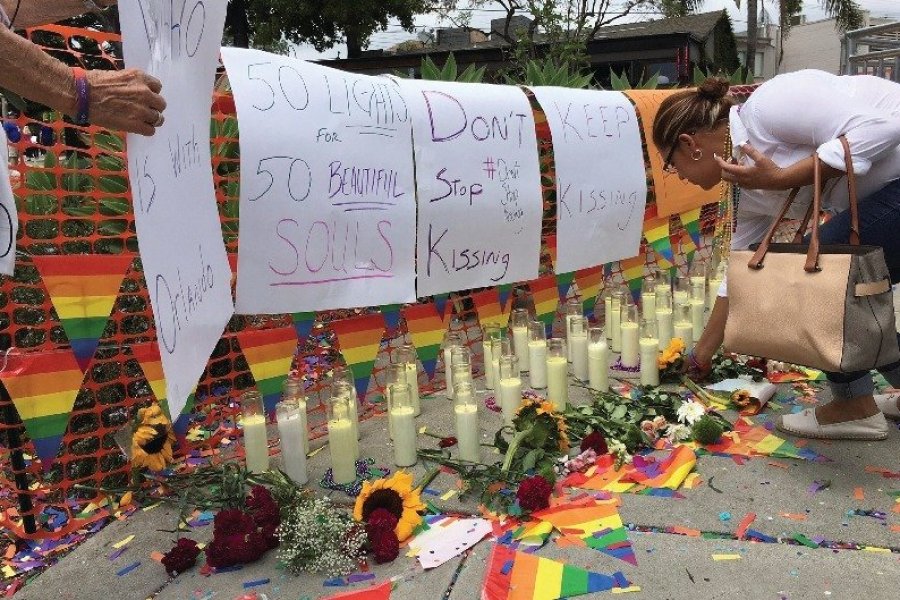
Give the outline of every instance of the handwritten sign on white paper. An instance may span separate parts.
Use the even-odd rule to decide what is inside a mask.
[[[557,273],[566,273],[634,256],[639,251],[647,192],[646,177],[640,133],[635,109],[627,97],[619,92],[550,87],[532,87],[532,91],[546,114],[553,141],[557,186]]]
[[[490,521],[478,518],[462,519],[454,519],[449,517],[440,521],[431,524],[429,529],[421,533],[409,543],[410,551],[416,553],[418,560],[424,569],[436,568],[472,547],[493,531]]]
[[[234,93],[240,129],[241,161],[241,210],[236,307],[239,313],[279,313],[415,302],[415,200],[411,126],[408,110],[395,82],[388,78],[358,75],[260,51],[225,48],[222,54]]]
[[[10,180],[7,139],[5,132],[0,132],[0,143],[2,147],[0,151],[0,274],[7,275],[12,275],[15,267],[16,247],[16,240],[18,228],[17,210]]]
[[[538,153],[533,113],[528,99],[520,89],[512,86],[409,80],[399,80],[413,119],[418,203],[417,294],[422,296],[533,279],[538,276],[542,207]]]
[[[126,65],[144,70],[161,80],[167,104],[166,120],[153,137],[128,135],[129,172],[141,258],[155,320],[171,416],[176,419],[197,383],[233,311],[230,283],[231,275],[221,230],[212,177],[209,130],[211,98],[225,18],[226,3],[186,0],[178,3],[138,0],[120,5]]]

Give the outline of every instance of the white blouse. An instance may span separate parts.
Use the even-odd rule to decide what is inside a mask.
[[[844,134],[850,146],[859,200],[863,199],[900,177],[900,84],[874,76],[839,76],[816,70],[804,70],[777,76],[761,85],[742,106],[732,108],[730,115],[730,130],[736,159],[749,160],[739,148],[748,143],[782,167],[787,167],[817,152],[824,163],[841,171],[846,171],[843,148],[838,138]],[[786,199],[789,191],[741,189],[736,217],[737,221],[731,248],[741,250],[761,241]],[[841,212],[850,206],[845,176],[827,182],[822,200],[823,209]],[[812,199],[812,185],[801,190],[788,215],[792,218],[802,218]],[[724,281],[718,295],[727,296]]]

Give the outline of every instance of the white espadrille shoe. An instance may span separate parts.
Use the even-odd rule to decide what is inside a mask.
[[[898,399],[900,399],[900,393],[894,392],[896,393],[875,395],[874,398],[879,410],[883,413],[886,418],[894,420],[900,420],[900,408],[898,408]]]
[[[776,422],[776,426],[779,430],[799,437],[821,439],[846,440],[885,440],[888,436],[889,428],[884,415],[880,413],[866,418],[838,423],[830,424],[820,424],[816,417],[814,409],[807,409],[798,413],[784,415]]]

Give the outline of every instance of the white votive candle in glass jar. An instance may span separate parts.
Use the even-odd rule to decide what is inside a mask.
[[[327,424],[328,430],[328,442],[334,483],[341,485],[353,482],[356,478],[356,462],[355,457],[357,453],[356,446],[358,445],[349,416],[349,410],[346,395],[331,398],[327,404],[328,416]]]
[[[693,345],[693,327],[691,309],[690,304],[684,304],[677,308],[674,325],[674,337],[681,339],[685,346],[685,352],[689,352]]]
[[[360,436],[359,432],[358,405],[354,392],[356,387],[342,378],[332,382],[331,390],[331,396],[336,398],[338,397],[343,398],[346,403],[348,411],[348,418],[351,424],[355,438],[359,441]],[[354,459],[358,459],[360,450],[358,442],[355,447],[355,454]]]
[[[547,348],[546,329],[543,323],[534,321],[530,325],[529,358],[529,377],[531,387],[535,389],[545,389],[547,386]]]
[[[515,356],[503,356],[500,361],[500,377],[499,384],[501,412],[506,425],[512,425],[513,420],[522,400],[522,382],[518,365],[518,358]]]
[[[248,390],[242,394],[241,401],[243,418],[242,422],[247,469],[253,473],[262,473],[269,470],[269,458],[267,436],[266,416],[261,395],[257,390]]]
[[[580,315],[572,317],[569,321],[568,344],[568,349],[571,359],[574,377],[582,381],[587,381],[589,376],[588,369],[588,322],[586,318]]]
[[[551,338],[548,343],[547,371],[548,387],[548,399],[554,406],[558,412],[564,411],[568,403],[568,363],[564,340],[557,338]]]
[[[445,396],[451,399],[454,397],[452,376],[452,367],[453,349],[458,348],[462,348],[462,337],[457,333],[448,332],[445,338],[443,351],[445,382]]]
[[[621,313],[621,364],[625,367],[633,368],[639,366],[639,335],[640,337],[638,311],[636,306],[630,303],[622,304]]]
[[[487,389],[494,389],[494,382],[492,366],[493,361],[492,350],[492,340],[500,337],[501,333],[500,327],[495,324],[487,324],[482,327],[482,340],[485,380],[485,385]]]
[[[658,283],[656,273],[646,276],[642,282],[641,295],[641,307],[643,319],[655,320],[656,306],[656,291]]]
[[[421,412],[418,378],[418,365],[416,355],[415,347],[411,345],[404,345],[397,351],[397,364],[405,364],[407,379],[407,383],[410,387],[410,401],[417,417]]]
[[[304,485],[308,482],[307,459],[307,453],[304,448],[308,440],[306,412],[306,402],[298,402],[297,395],[284,395],[282,400],[276,405],[276,417],[280,440],[281,452],[285,474],[297,485]]]
[[[621,308],[626,302],[626,296],[622,291],[617,291],[612,294],[610,306],[611,314],[610,325],[612,332],[608,334],[611,340],[611,348],[613,352],[622,352],[621,324]]]
[[[592,390],[604,392],[608,391],[609,387],[608,377],[609,373],[609,348],[605,334],[601,328],[590,328],[589,333],[588,356],[589,384]]]
[[[658,326],[654,321],[644,320],[641,325],[640,352],[641,384],[645,386],[659,386],[659,369],[658,365],[659,347],[659,341],[657,337]]]
[[[529,366],[528,348],[529,334],[529,324],[531,321],[531,317],[527,310],[522,308],[513,309],[510,319],[510,326],[512,334],[513,349],[518,360],[519,367],[523,372],[528,370]]]
[[[456,387],[456,396],[454,409],[456,432],[460,459],[469,462],[480,462],[480,433],[478,411],[478,407],[475,399],[474,390],[471,384],[461,381]]]
[[[571,320],[577,317],[583,317],[583,306],[581,301],[577,298],[569,298],[566,302],[564,307],[566,339],[567,343],[567,358],[569,362],[573,362],[573,350],[568,337],[571,330]]]
[[[665,350],[668,346],[674,334],[674,318],[671,295],[667,292],[663,294],[657,294],[656,318],[660,350]]]
[[[409,385],[405,383],[392,384],[390,395],[389,417],[394,436],[393,440],[394,446],[394,462],[397,467],[408,467],[417,463],[416,429],[414,409],[411,402]]]

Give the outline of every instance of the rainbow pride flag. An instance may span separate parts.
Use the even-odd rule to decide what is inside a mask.
[[[583,473],[571,473],[563,482],[564,486],[616,493],[637,492],[647,488],[676,490],[681,486],[696,464],[696,453],[689,445],[679,445],[659,461],[654,457],[636,456],[630,464],[626,464],[616,471],[614,463],[615,459],[610,455],[605,455],[598,458],[596,464]]]
[[[535,311],[537,320],[543,323],[549,337],[555,320],[560,299],[558,290],[556,277],[552,275],[547,275],[528,283],[534,302]]]
[[[694,443],[700,453],[707,453],[715,455],[727,456],[736,455],[749,457],[762,456],[777,458],[789,458],[805,460],[816,462],[829,462],[828,458],[806,447],[799,447],[785,439],[773,434],[770,430],[763,426],[755,424],[749,417],[741,417],[735,422],[733,431],[724,433],[719,443],[705,446],[699,446]]]
[[[654,217],[644,221],[643,230],[643,235],[656,254],[659,267],[664,270],[671,268],[674,264],[674,255],[670,238],[670,217]]]
[[[135,344],[131,346],[131,350],[141,367],[155,397],[161,408],[173,421],[173,430],[182,438],[186,434],[190,423],[190,414],[195,405],[196,398],[194,391],[189,395],[182,413],[178,415],[171,415],[167,401],[167,394],[165,378],[163,371],[158,342],[146,342],[148,343]]]
[[[331,323],[332,328],[336,335],[339,348],[354,377],[358,395],[361,401],[365,398],[371,376],[385,330],[385,323],[384,316],[380,313],[373,313],[348,319],[338,320]]]
[[[379,308],[384,317],[388,332],[395,332],[397,329],[400,321],[402,304],[381,305]]]
[[[61,440],[67,428],[69,417],[85,377],[72,351],[62,350],[53,352],[40,352],[25,354],[10,354],[7,366],[0,374],[2,380],[33,444],[44,469],[48,469],[53,463],[58,452]]]
[[[695,247],[699,248],[702,244],[701,240],[700,223],[701,208],[699,207],[680,214],[679,217],[685,230],[689,235]]]
[[[326,598],[323,600],[389,600],[392,589],[392,582],[389,580],[376,585],[363,589],[340,593]]]
[[[306,340],[314,325],[316,317],[316,312],[300,312],[291,314],[294,325],[297,340],[302,343]]]
[[[577,285],[580,297],[584,307],[585,315],[588,316],[593,314],[597,299],[603,286],[604,271],[602,266],[599,266],[577,271],[574,275],[575,284]]]
[[[501,306],[506,307],[508,302],[509,297],[512,291],[515,284],[508,284],[510,283],[497,286],[500,304]]]
[[[263,330],[247,330],[239,332],[236,335],[263,400],[267,415],[273,413],[281,396],[282,386],[290,370],[297,347],[296,331],[291,326],[282,328]]]
[[[410,337],[429,380],[433,378],[446,327],[434,303],[409,305],[402,310]]]
[[[508,305],[501,304],[499,293],[497,288],[491,288],[489,289],[474,293],[470,296],[475,306],[479,321],[482,327],[488,324],[495,324],[503,329],[507,328],[510,313]]]
[[[610,575],[592,572],[554,560],[514,550],[502,544],[495,544],[492,550],[482,588],[481,600],[555,600],[593,593],[629,587],[629,582],[621,572]]]
[[[92,359],[104,330],[117,297],[124,277],[135,256],[127,255],[80,255],[34,256],[33,260],[43,280],[71,346],[78,365],[84,373]]]
[[[586,496],[578,500],[568,501],[532,514],[532,517],[550,524],[562,534],[556,543],[561,546],[585,546],[602,552],[636,566],[637,560],[617,508],[621,501],[620,499],[602,501]]]
[[[636,301],[639,296],[644,275],[646,263],[646,257],[642,248],[641,252],[638,256],[620,261],[620,264],[624,279],[632,294]]]
[[[436,307],[437,311],[441,318],[441,319],[446,321],[447,317],[446,311],[449,297],[449,293],[440,293],[442,294],[437,294],[432,297]],[[451,313],[452,311],[452,305],[451,307]]]

